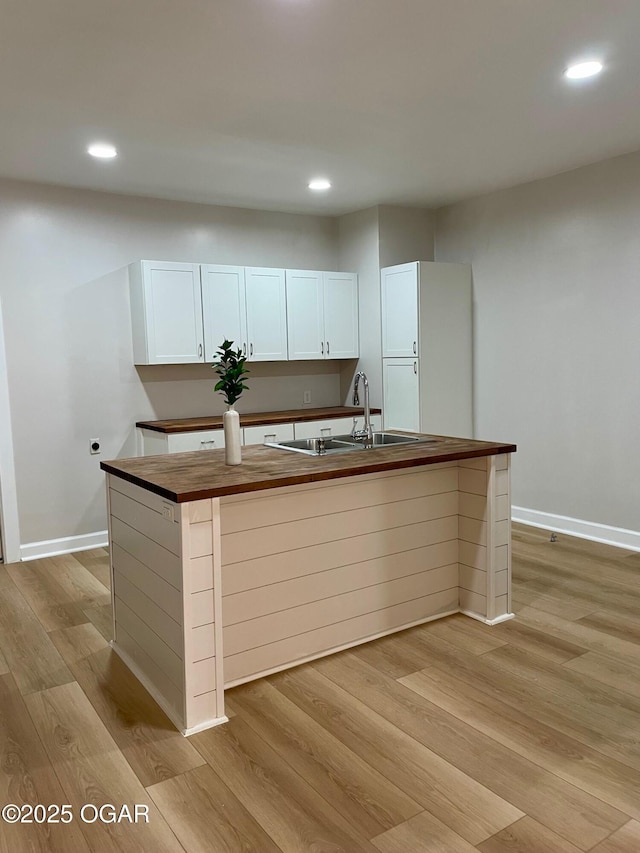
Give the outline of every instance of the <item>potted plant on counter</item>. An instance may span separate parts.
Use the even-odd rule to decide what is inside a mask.
[[[223,423],[225,443],[225,462],[229,465],[237,465],[241,463],[241,449],[239,415],[235,408],[235,404],[242,394],[248,388],[243,379],[249,372],[245,367],[246,358],[242,353],[241,347],[234,351],[232,341],[225,340],[217,351],[217,359],[212,366],[220,378],[215,386],[214,390],[223,394],[228,407],[223,416]]]

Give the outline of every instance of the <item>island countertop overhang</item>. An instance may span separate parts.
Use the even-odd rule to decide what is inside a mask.
[[[300,484],[317,482],[385,471],[430,465],[479,457],[512,453],[516,451],[516,445],[442,436],[423,435],[434,440],[428,443],[361,450],[333,456],[308,456],[261,446],[247,446],[242,449],[242,465],[230,466],[225,465],[223,449],[102,461],[100,467],[104,471],[176,503],[180,503]]]

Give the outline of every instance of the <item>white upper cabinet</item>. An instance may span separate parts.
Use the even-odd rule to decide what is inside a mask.
[[[383,269],[381,273],[382,328],[382,357],[410,357],[418,355],[418,313],[419,309],[418,298],[418,264],[414,262]]]
[[[339,273],[298,270],[286,270],[289,359],[325,359],[358,358],[359,352],[357,275],[349,273]]]
[[[359,357],[358,287],[357,275],[350,273],[343,273],[323,272],[325,338],[326,342],[325,355],[328,358],[342,359]]]
[[[202,298],[204,327],[204,339],[205,357],[208,362],[213,360],[219,347],[224,340],[234,341],[234,348],[242,348],[244,353],[247,353],[247,332],[245,290],[245,272],[244,267],[213,265],[201,265]]]
[[[200,268],[198,264],[146,261],[142,261],[129,266],[129,273],[132,313],[134,364],[190,363],[204,361],[202,309],[200,282]]]
[[[359,354],[357,275],[349,273],[335,273],[205,264],[195,264],[140,261],[129,266],[134,356],[135,364],[185,363],[212,362],[223,340],[230,340],[245,353],[249,361],[275,361],[292,359],[357,358]]]
[[[324,336],[324,308],[322,296],[322,273],[309,270],[286,270],[287,288],[287,335],[289,343],[289,359],[311,359],[324,358],[325,343]]]
[[[284,360],[288,359],[285,271],[279,269],[246,267],[245,274],[248,356],[250,361],[267,361]]]
[[[286,270],[286,293],[289,358],[302,360],[321,359],[325,357],[324,312],[323,299],[323,284],[321,272],[298,270]]]

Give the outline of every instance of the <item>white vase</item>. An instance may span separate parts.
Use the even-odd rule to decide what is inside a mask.
[[[240,432],[239,415],[232,403],[223,414],[223,424],[225,444],[225,463],[228,465],[237,465],[241,464],[241,447]]]

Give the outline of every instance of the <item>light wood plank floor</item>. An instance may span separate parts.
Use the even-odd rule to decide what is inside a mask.
[[[109,647],[108,560],[104,549],[0,567],[0,804],[71,804],[75,817],[71,825],[0,824],[0,851],[177,851],[217,853],[359,853],[474,853],[638,853],[640,843],[640,554],[561,536],[552,544],[544,531],[514,525],[514,600],[517,619],[491,628],[462,616],[451,617],[228,691],[229,724],[184,740]],[[147,806],[150,823],[83,823],[78,816],[83,803]]]

